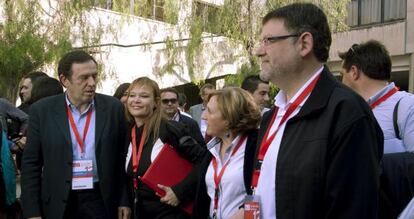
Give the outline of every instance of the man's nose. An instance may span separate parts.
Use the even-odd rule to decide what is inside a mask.
[[[96,78],[93,76],[89,76],[87,80],[87,84],[90,86],[95,86],[96,84]]]
[[[253,52],[254,54],[255,55],[259,57],[261,57],[265,55],[265,50],[263,45],[261,44],[260,44],[255,47]]]

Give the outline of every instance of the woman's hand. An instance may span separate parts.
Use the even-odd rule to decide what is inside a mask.
[[[164,190],[166,194],[165,195],[164,197],[161,197],[160,201],[163,203],[170,205],[175,207],[179,205],[180,202],[177,197],[174,193],[171,187],[166,186],[158,184],[158,187],[163,190]],[[160,194],[156,194],[159,196],[160,196]]]
[[[232,219],[243,219],[244,217],[244,208],[240,208],[231,218]]]

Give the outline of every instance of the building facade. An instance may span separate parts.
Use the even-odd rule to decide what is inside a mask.
[[[391,80],[395,82],[402,89],[412,93],[414,90],[414,57],[413,53],[414,49],[414,0],[352,0],[347,7],[348,13],[347,23],[350,27],[350,31],[333,34],[333,41],[330,52],[330,59],[328,62],[331,71],[338,75],[341,68],[341,61],[338,56],[338,52],[347,51],[352,45],[373,39],[377,40],[383,43],[389,51],[392,61],[392,69]]]

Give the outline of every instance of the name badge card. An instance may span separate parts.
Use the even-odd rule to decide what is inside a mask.
[[[257,195],[247,195],[245,199],[244,208],[244,219],[260,219],[260,197]]]
[[[72,182],[72,190],[93,189],[93,164],[92,160],[77,160],[73,161],[73,170],[72,177],[73,175]]]

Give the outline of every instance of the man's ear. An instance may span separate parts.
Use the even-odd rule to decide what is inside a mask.
[[[309,32],[304,32],[299,36],[298,41],[299,52],[302,57],[304,57],[311,53],[313,49],[314,44],[313,42],[314,40],[312,34]]]
[[[353,65],[352,65],[350,69],[350,72],[352,80],[355,81],[359,79],[361,75],[360,75],[361,73],[357,66]]]
[[[62,74],[59,75],[59,80],[62,85],[66,88],[67,88],[68,84],[69,83],[70,83],[69,79],[67,78]]]

